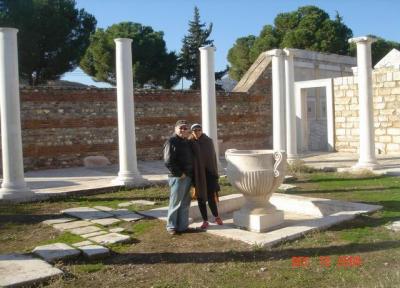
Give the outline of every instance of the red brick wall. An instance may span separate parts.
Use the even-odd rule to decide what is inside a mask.
[[[27,170],[78,166],[82,165],[84,157],[91,155],[105,155],[113,164],[118,161],[116,94],[115,89],[61,89],[50,88],[46,89],[21,89],[21,112],[24,165]],[[135,114],[138,160],[161,159],[162,145],[172,132],[174,123],[179,119],[186,119],[192,123],[201,121],[201,100],[199,91],[150,90],[152,91],[135,91]],[[258,149],[270,147],[272,131],[270,91],[253,89],[252,94],[242,93],[217,93],[217,101],[218,133],[221,155],[227,148]]]

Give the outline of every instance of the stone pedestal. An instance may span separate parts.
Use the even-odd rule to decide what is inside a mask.
[[[374,119],[373,106],[372,72],[371,44],[377,39],[370,37],[358,37],[349,39],[349,43],[356,43],[357,47],[357,72],[358,82],[359,104],[359,123],[360,130],[359,158],[358,163],[352,168],[357,169],[369,169],[371,170],[379,168],[375,153]]]
[[[270,230],[280,225],[284,222],[284,212],[280,210],[275,211],[270,213],[260,214],[249,214],[238,211],[234,212],[233,216],[233,220],[235,224],[239,227],[244,228],[247,230],[255,232],[265,232]]]
[[[0,200],[15,201],[23,201],[33,199],[34,193],[27,187],[24,177],[20,114],[19,76],[18,69],[17,29],[11,28],[0,28],[0,101],[2,152],[3,176],[3,180],[0,191]]]
[[[131,43],[133,39],[123,38],[114,39],[116,46],[116,68],[118,123],[119,157],[119,165],[120,169],[117,178],[112,181],[113,184],[130,187],[141,186],[145,181],[140,174],[137,167],[136,144],[134,111],[133,92],[132,59]]]
[[[214,59],[215,47],[209,46],[199,48],[200,52],[201,82],[201,92],[202,114],[202,126],[203,132],[212,138],[215,150],[217,156],[217,160],[218,168],[222,167],[221,166],[219,160],[219,151],[217,129],[216,100]]]

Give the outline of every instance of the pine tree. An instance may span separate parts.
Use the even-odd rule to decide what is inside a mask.
[[[181,52],[179,56],[179,72],[182,78],[184,77],[192,82],[191,89],[200,89],[200,53],[199,48],[203,46],[211,45],[213,44],[213,40],[208,39],[212,31],[212,23],[209,24],[207,28],[205,23],[200,23],[200,15],[199,10],[196,6],[194,9],[194,17],[192,21],[189,21],[189,26],[188,35],[185,35],[182,41],[183,45],[182,44]]]

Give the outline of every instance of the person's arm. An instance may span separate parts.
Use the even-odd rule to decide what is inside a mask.
[[[182,171],[177,164],[176,149],[175,145],[169,140],[165,143],[164,148],[164,161],[165,165],[171,173],[173,176],[180,177],[184,175]]]

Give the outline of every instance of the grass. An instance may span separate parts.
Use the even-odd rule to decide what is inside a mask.
[[[58,264],[68,276],[50,282],[48,287],[112,287],[223,287],[367,287],[397,287],[400,282],[400,234],[384,228],[387,224],[400,219],[400,178],[394,177],[375,176],[367,173],[356,175],[340,173],[323,173],[317,170],[310,173],[297,173],[296,190],[285,193],[382,205],[382,210],[370,215],[362,215],[353,220],[333,227],[325,231],[319,231],[307,234],[302,238],[268,249],[202,233],[193,233],[171,236],[165,232],[165,223],[152,219],[145,219],[135,223],[119,223],[134,239],[132,243],[109,246],[113,252],[111,256],[100,262],[86,262],[82,260]],[[0,253],[19,252],[28,252],[36,246],[47,241],[59,241],[67,243],[81,241],[66,233],[59,233],[50,227],[41,225],[41,221],[56,217],[60,210],[71,207],[103,205],[117,207],[119,203],[140,199],[156,201],[158,207],[166,205],[168,198],[168,187],[153,187],[91,196],[16,205],[0,206]],[[221,182],[221,195],[237,193],[224,178]],[[342,265],[344,259],[360,259],[361,265]],[[294,260],[304,256],[308,265],[296,266]],[[129,209],[152,209],[152,206],[138,207],[132,205]],[[330,265],[324,265],[324,261],[330,261]]]

